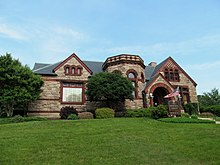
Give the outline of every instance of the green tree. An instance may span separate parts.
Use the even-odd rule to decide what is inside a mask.
[[[40,88],[43,84],[43,82],[39,76],[34,74],[28,66],[22,66],[22,65],[19,61],[12,58],[10,54],[6,53],[6,55],[4,55],[0,56],[0,104],[3,108],[7,114],[8,117],[11,117],[13,115],[13,111],[17,106],[21,107],[26,105],[32,101],[38,99],[41,92]]]
[[[132,93],[134,89],[134,88],[131,82],[131,81],[124,77],[119,74],[104,72],[96,74],[89,79],[87,85],[87,89],[86,93],[88,100],[93,101],[100,101],[102,100],[107,101],[108,106],[111,108],[115,109],[113,105],[114,104],[116,104],[118,102],[124,102],[126,98],[127,99],[131,99],[132,101],[133,97]]]
[[[204,95],[199,95],[198,97],[200,105],[205,106],[216,105],[220,105],[220,94],[217,88],[215,88],[210,91],[212,92],[207,92],[202,94]]]

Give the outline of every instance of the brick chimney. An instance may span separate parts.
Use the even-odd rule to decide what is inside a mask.
[[[155,62],[150,62],[148,65],[152,67],[156,67],[157,65],[157,63]]]

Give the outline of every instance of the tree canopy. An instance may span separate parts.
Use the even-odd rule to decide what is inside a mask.
[[[88,100],[93,101],[105,100],[110,101],[125,101],[125,99],[133,99],[133,97],[132,93],[134,89],[133,85],[132,85],[131,81],[124,77],[119,74],[113,73],[104,72],[96,74],[90,78],[89,79],[87,85],[87,90],[86,92]]]
[[[40,77],[40,76],[34,74],[28,66],[24,66],[17,60],[13,59],[11,55],[7,53],[4,55],[0,56],[0,103],[1,107],[3,107],[7,114],[7,116],[11,116],[13,115],[13,111],[16,106],[26,105],[30,102],[39,98],[41,91],[40,89],[43,84],[43,82]]]
[[[220,105],[220,94],[217,88],[215,88],[210,91],[212,92],[207,92],[202,94],[204,95],[200,95],[198,96],[199,102],[200,104],[204,106],[216,105]]]

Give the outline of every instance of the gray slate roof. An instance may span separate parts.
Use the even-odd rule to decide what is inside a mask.
[[[151,76],[155,69],[154,67],[148,65],[148,66],[145,67],[145,76],[146,80],[150,80]]]
[[[47,75],[56,75],[53,70],[55,68],[63,61],[53,64],[35,63],[33,70],[36,74]],[[154,78],[154,76],[156,73],[162,66],[166,61],[167,59],[163,61],[155,67],[154,67],[147,65],[145,68],[145,74],[146,80],[150,81],[150,80]],[[93,73],[94,74],[98,73],[103,72],[102,67],[102,66],[104,63],[105,62],[88,61],[83,61],[85,64]]]
[[[166,59],[157,65],[154,70],[151,76],[155,75],[160,68],[165,64],[168,59],[169,58]]]
[[[56,75],[53,70],[59,65],[62,61],[54,64],[35,63],[33,70],[36,74],[47,75]],[[89,68],[93,73],[94,74],[101,72],[102,72],[102,68],[103,62],[86,61],[85,61],[83,61]]]

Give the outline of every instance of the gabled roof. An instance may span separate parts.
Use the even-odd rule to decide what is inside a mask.
[[[164,79],[165,83],[166,81],[168,85],[169,84],[173,89],[173,86],[170,82],[166,80],[164,76],[160,73],[155,74],[157,75],[152,76],[150,80],[145,84],[145,88],[144,89],[146,93],[146,91],[150,85],[154,83],[159,76],[160,76]]]
[[[183,69],[176,63],[172,57],[169,57],[163,61],[155,67],[154,71],[151,76],[153,76],[159,73],[161,70],[166,64],[169,60],[173,62],[175,66],[176,65],[179,69],[180,70],[181,70],[184,75],[189,79],[190,79],[192,83],[196,86],[197,84]]]
[[[73,54],[68,57],[68,58],[63,61],[57,66],[52,70],[56,71],[61,67],[68,61],[73,58],[74,58],[90,73],[91,74],[92,74],[92,70],[91,72],[90,68],[88,68],[88,66],[82,61],[81,60],[74,52]]]
[[[36,74],[45,75],[56,75],[54,71],[54,69],[58,67],[63,62],[58,62],[54,64],[35,63],[33,70]],[[103,62],[86,61],[82,61],[92,72],[94,74],[101,72],[102,72],[102,68]]]

